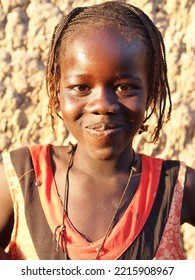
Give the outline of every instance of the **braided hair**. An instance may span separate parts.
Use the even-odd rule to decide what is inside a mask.
[[[167,68],[165,47],[162,36],[160,32],[148,16],[140,9],[130,4],[122,3],[118,1],[110,1],[102,4],[85,7],[79,7],[74,9],[66,16],[64,15],[61,20],[55,28],[52,39],[48,55],[46,74],[46,80],[47,90],[49,97],[49,112],[51,117],[52,127],[54,130],[54,116],[56,115],[61,118],[61,117],[58,113],[60,103],[58,99],[60,75],[60,59],[63,52],[64,55],[67,45],[67,40],[71,34],[75,35],[76,32],[83,32],[81,31],[91,26],[102,25],[110,26],[114,28],[127,40],[133,36],[140,38],[145,45],[149,62],[149,91],[148,102],[150,105],[146,110],[146,112],[142,127],[141,126],[142,131],[147,130],[146,122],[154,113],[157,117],[157,123],[151,138],[151,142],[155,143],[158,141],[160,132],[164,122],[170,119],[172,107],[171,98],[167,75]],[[169,102],[168,112],[166,114],[167,97]]]

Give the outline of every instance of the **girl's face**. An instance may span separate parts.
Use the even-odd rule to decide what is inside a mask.
[[[144,45],[139,39],[133,38],[128,42],[116,32],[108,28],[100,29],[94,27],[86,31],[71,37],[66,45],[66,49],[65,54],[61,53],[60,69],[61,73],[59,97],[62,115],[66,126],[74,136],[78,142],[78,148],[84,149],[86,153],[92,157],[98,159],[107,159],[116,158],[132,145],[132,140],[142,123],[146,107],[146,103],[148,92],[148,69],[147,58]]]

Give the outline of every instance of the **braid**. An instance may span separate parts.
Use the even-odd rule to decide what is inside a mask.
[[[159,138],[160,131],[163,125],[163,121],[166,108],[166,100],[168,94],[169,103],[169,107],[167,117],[167,122],[170,118],[172,108],[171,95],[167,75],[166,51],[165,48],[164,41],[160,32],[148,16],[136,7],[126,4],[122,4],[128,8],[128,7],[138,16],[140,20],[146,28],[149,37],[152,43],[154,51],[154,61],[155,61],[153,73],[153,84],[150,89],[153,94],[153,107],[148,115],[148,111],[145,118],[143,122],[144,124],[148,120],[156,109],[157,101],[159,98],[159,113],[157,126],[155,128],[153,134],[153,143],[157,142]]]
[[[54,123],[54,117],[56,113],[58,117],[62,119],[62,118],[58,113],[59,105],[59,100],[58,96],[59,90],[59,81],[60,77],[59,64],[57,60],[57,55],[59,47],[59,43],[63,34],[63,33],[67,26],[69,21],[70,21],[84,8],[76,8],[70,12],[67,16],[63,16],[61,20],[55,28],[52,38],[49,50],[48,55],[46,70],[46,84],[47,92],[49,96],[49,113],[51,118],[52,128],[55,132]]]
[[[163,39],[160,32],[148,16],[141,10],[135,6],[117,1],[110,1],[102,4],[79,8],[74,9],[68,16],[64,16],[56,27],[52,39],[48,55],[47,66],[46,84],[49,97],[49,111],[52,123],[52,127],[54,130],[54,117],[56,114],[61,118],[58,113],[59,105],[59,101],[58,97],[60,76],[60,56],[65,53],[67,40],[68,37],[76,32],[80,32],[91,25],[104,25],[111,26],[118,30],[127,41],[133,36],[138,37],[145,43],[148,54],[150,68],[149,79],[149,87],[148,104],[150,104],[149,108],[146,109],[146,115],[143,121],[144,124],[155,113],[157,117],[157,124],[152,135],[152,142],[158,142],[160,131],[163,125],[165,118],[165,113],[167,105],[167,97],[168,95],[169,106],[166,120],[170,119],[172,107],[171,98],[167,75],[166,53]]]

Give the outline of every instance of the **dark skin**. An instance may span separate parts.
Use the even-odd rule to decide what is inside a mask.
[[[93,32],[86,34],[87,38],[86,41],[85,33],[71,41],[71,49],[66,51],[64,59],[61,64],[60,103],[62,115],[66,125],[78,141],[78,146],[76,151],[73,170],[70,183],[74,188],[70,187],[68,215],[75,227],[91,241],[95,241],[103,237],[119,200],[121,196],[128,178],[129,172],[129,166],[132,160],[132,141],[135,134],[141,125],[146,106],[147,92],[148,85],[146,75],[147,63],[139,57],[139,52],[145,50],[134,39],[130,45],[117,36],[117,40],[120,44],[116,44],[116,35],[111,31],[106,31],[102,30],[94,37]],[[78,214],[75,210],[75,207],[80,209]],[[129,192],[126,197],[126,201],[130,196]],[[80,185],[76,182],[81,178]],[[130,63],[126,63],[129,59]],[[108,204],[108,200],[112,202]],[[115,45],[114,49],[111,47]]]
[[[74,163],[70,173],[70,184],[68,204],[68,216],[74,226],[88,241],[93,242],[98,240],[104,236],[128,179],[130,166],[133,157],[132,142],[142,123],[146,109],[149,104],[148,79],[148,63],[144,45],[140,40],[133,38],[127,42],[118,34],[110,29],[103,28],[94,33],[92,29],[79,35],[70,38],[71,48],[67,48],[65,53],[61,50],[60,69],[61,73],[59,97],[62,115],[66,126],[74,136],[78,143],[74,159]],[[13,207],[4,172],[2,167],[0,173],[1,182],[0,195],[0,246],[4,249],[9,241],[13,223]],[[186,178],[181,217],[181,223],[187,222],[195,226],[195,170],[187,166]],[[59,147],[51,146],[51,161],[56,183],[61,197],[64,198],[64,190],[65,172],[69,158],[66,147]],[[135,158],[135,172],[114,223],[116,224],[132,199],[140,180],[141,168],[141,157],[137,154]],[[5,258],[6,254],[0,251],[1,259]]]

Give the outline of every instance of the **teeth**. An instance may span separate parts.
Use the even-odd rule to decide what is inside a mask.
[[[90,127],[90,125],[86,128],[89,128],[90,129],[102,131],[103,130],[116,129],[120,127],[120,125],[118,124],[112,123],[108,124],[110,123],[106,124],[98,124],[93,126],[92,124]]]
[[[95,131],[105,130],[105,128],[101,128],[103,127],[99,128],[94,128]]]
[[[103,126],[93,128],[96,130],[105,130],[117,128],[118,127],[114,125],[110,125],[108,126]]]

